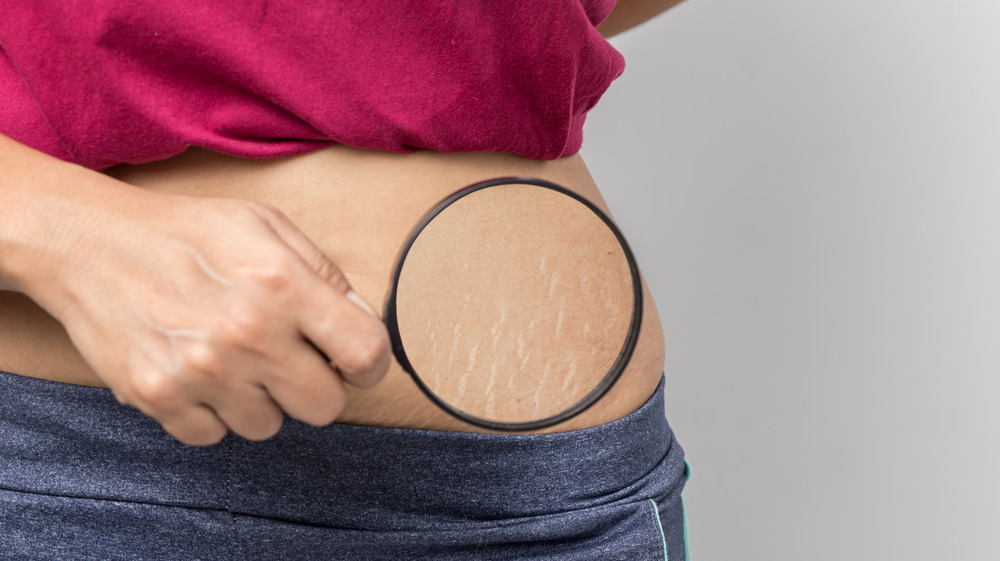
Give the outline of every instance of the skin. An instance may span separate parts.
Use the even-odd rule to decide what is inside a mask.
[[[680,3],[683,0],[617,0],[616,5],[605,20],[596,28],[604,37],[609,38],[633,28],[653,18]]]

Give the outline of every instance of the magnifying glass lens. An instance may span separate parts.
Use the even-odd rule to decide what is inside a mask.
[[[578,408],[604,384],[608,388],[626,364],[637,330],[637,306],[641,305],[634,262],[619,234],[587,202],[545,184],[507,183],[471,190],[440,206],[413,239],[398,269],[395,289],[394,348],[399,346],[409,369],[432,397],[469,417],[485,420],[488,427],[521,431]]]

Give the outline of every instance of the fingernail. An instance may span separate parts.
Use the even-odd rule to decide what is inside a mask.
[[[349,290],[346,294],[347,298],[372,315],[373,317],[380,318],[376,310],[360,295],[353,290]]]

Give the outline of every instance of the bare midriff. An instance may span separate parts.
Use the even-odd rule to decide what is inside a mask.
[[[445,154],[430,152],[398,154],[335,146],[300,156],[269,160],[244,160],[195,148],[171,159],[143,165],[123,165],[108,170],[107,174],[142,188],[208,196],[243,198],[280,208],[344,273],[354,289],[377,308],[382,307],[401,245],[420,218],[441,199],[467,185],[496,177],[530,176],[555,182],[581,194],[604,210],[608,210],[580,155],[544,162],[501,153]],[[24,295],[0,291],[0,370],[71,384],[103,386],[102,381],[79,355],[61,325]],[[395,427],[469,431],[478,430],[449,416],[428,400],[400,367],[394,363],[383,380],[372,389],[349,388],[348,404],[338,421],[353,424]],[[650,397],[659,380],[664,362],[664,342],[655,306],[644,286],[644,312],[637,347],[620,380],[601,401],[577,417],[544,432],[572,430],[608,423],[635,410]]]

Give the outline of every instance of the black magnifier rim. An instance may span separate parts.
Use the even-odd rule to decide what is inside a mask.
[[[397,258],[385,306],[384,320],[388,331],[393,352],[399,364],[413,379],[422,392],[436,405],[454,417],[478,427],[505,432],[519,432],[539,430],[564,422],[583,412],[603,397],[618,380],[631,358],[637,342],[642,318],[643,302],[642,287],[637,264],[632,252],[622,233],[609,216],[584,197],[560,185],[536,178],[515,176],[492,179],[471,185],[457,191],[442,201],[424,216],[408,237]],[[404,349],[398,323],[397,310],[397,290],[405,259],[416,240],[430,222],[453,203],[482,189],[505,185],[531,185],[549,189],[570,197],[584,205],[600,218],[616,237],[622,248],[627,261],[632,279],[633,293],[633,308],[628,331],[623,345],[615,361],[599,384],[580,400],[568,408],[556,414],[536,420],[511,422],[494,420],[470,414],[443,400],[428,387],[416,372]]]

